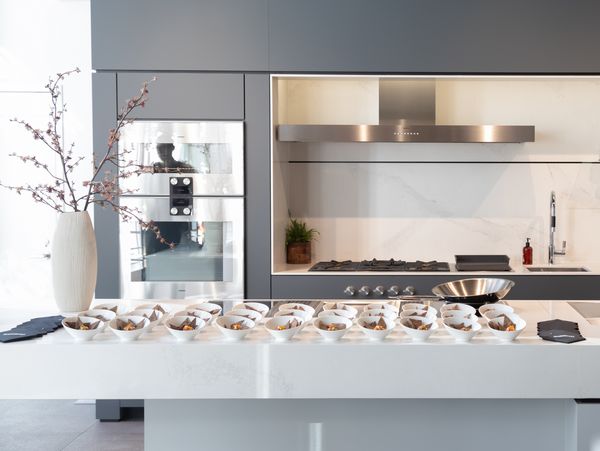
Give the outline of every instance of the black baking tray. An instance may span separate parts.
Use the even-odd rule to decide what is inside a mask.
[[[507,255],[455,255],[456,267],[457,271],[510,271],[512,270],[509,264],[510,260]]]

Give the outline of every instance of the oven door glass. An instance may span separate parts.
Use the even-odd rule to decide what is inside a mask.
[[[119,141],[119,151],[121,156],[132,161],[144,169],[145,173],[139,176],[123,179],[122,187],[128,190],[133,190],[131,194],[158,195],[169,195],[169,176],[175,174],[184,174],[193,180],[193,195],[243,195],[244,191],[243,162],[244,158],[243,151],[244,139],[243,122],[201,121],[193,122],[171,121],[136,121],[125,126]]]
[[[171,245],[159,241],[153,231],[144,229],[134,220],[121,223],[121,276],[123,287],[122,293],[126,297],[170,297],[181,298],[207,295],[213,297],[243,297],[243,198],[194,198],[191,216],[170,216],[169,211],[169,199],[152,197],[129,197],[120,200],[127,205],[140,210],[144,220],[153,220],[162,235]]]

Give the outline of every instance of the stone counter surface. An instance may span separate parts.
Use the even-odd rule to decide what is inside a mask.
[[[425,343],[413,343],[399,327],[383,342],[371,342],[354,326],[339,343],[324,343],[311,324],[288,343],[275,343],[261,323],[241,342],[227,342],[215,327],[210,326],[189,343],[179,343],[161,326],[132,343],[121,343],[111,331],[105,330],[90,342],[75,343],[64,329],[31,341],[0,345],[0,398],[11,399],[269,399],[334,398],[542,398],[552,399],[600,398],[600,327],[582,317],[566,302],[514,301],[510,303],[527,322],[527,328],[514,343],[502,344],[484,327],[471,343],[458,344],[441,328]],[[586,341],[569,345],[546,342],[536,336],[536,321],[557,318],[578,321]],[[4,313],[0,322],[2,330],[34,315],[23,312]],[[172,301],[176,310],[186,302]],[[140,303],[129,301],[129,306]]]

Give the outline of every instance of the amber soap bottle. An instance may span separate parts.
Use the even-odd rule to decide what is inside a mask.
[[[526,242],[522,252],[523,254],[523,265],[531,265],[533,260],[533,249],[530,244],[530,238],[526,238]]]

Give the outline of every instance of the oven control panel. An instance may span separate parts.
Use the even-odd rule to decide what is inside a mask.
[[[399,296],[400,295],[411,296],[416,294],[416,289],[412,286],[407,286],[403,289],[396,285],[393,285],[386,288],[382,285],[378,285],[373,288],[367,285],[364,285],[357,289],[356,287],[349,285],[343,291],[347,297],[361,297],[365,298],[370,297]]]
[[[169,188],[170,210],[171,216],[190,216],[193,208],[193,179],[190,177],[178,177],[173,176],[169,178],[170,190]]]

